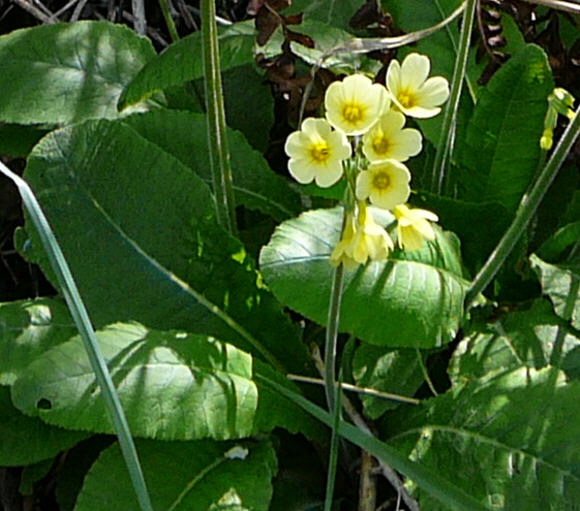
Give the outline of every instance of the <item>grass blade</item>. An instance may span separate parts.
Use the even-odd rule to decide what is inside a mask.
[[[105,361],[100,351],[90,319],[63,253],[45,216],[31,188],[22,178],[15,174],[0,161],[0,172],[13,181],[17,187],[25,207],[38,232],[41,240],[77,328],[80,334],[105,402],[106,407],[118,437],[120,445],[139,504],[142,511],[154,511],[152,506],[135,447],[126,418]]]
[[[490,511],[490,509],[447,480],[421,465],[410,460],[399,452],[371,435],[348,423],[341,422],[338,427],[339,433],[346,439],[375,456],[402,474],[411,479],[425,491],[428,492],[446,506],[457,511]],[[333,416],[298,394],[259,374],[258,378],[273,389],[292,401],[326,425],[332,428]]]
[[[433,166],[431,189],[434,193],[440,194],[445,176],[445,171],[447,163],[452,151],[453,137],[461,92],[466,71],[468,53],[477,2],[477,0],[467,0],[461,30],[458,50],[451,83],[450,92],[450,97],[445,109],[435,159]]]

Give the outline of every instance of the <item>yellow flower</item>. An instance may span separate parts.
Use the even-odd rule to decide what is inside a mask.
[[[386,160],[382,162],[371,163],[366,171],[360,172],[357,178],[356,185],[356,195],[359,200],[364,200],[369,198],[371,203],[379,207],[386,209],[391,209],[396,206],[405,202],[408,198],[410,194],[409,182],[411,177],[409,171],[405,165],[395,160]]]
[[[434,230],[429,221],[435,222],[439,221],[437,215],[429,211],[421,209],[411,209],[404,205],[399,205],[392,210],[397,220],[397,227],[398,245],[406,250],[417,250],[421,248],[425,239],[432,241],[435,237]]]
[[[403,129],[405,122],[405,116],[399,112],[391,110],[379,117],[379,121],[363,136],[363,152],[370,162],[374,162],[388,159],[392,159],[403,162],[416,155],[421,151],[422,145],[422,139],[419,131],[411,128]]]
[[[412,53],[407,56],[401,65],[396,59],[390,62],[387,72],[386,83],[392,99],[397,108],[406,115],[417,118],[429,118],[437,115],[440,111],[439,105],[443,104],[449,97],[449,84],[445,78],[439,76],[428,78],[430,67],[430,62],[427,56]]]
[[[347,216],[341,239],[332,252],[330,258],[330,262],[334,267],[338,266],[342,263],[346,269],[352,269],[359,265],[352,257],[352,245],[356,230],[356,226],[354,217],[352,213],[347,213]]]
[[[321,187],[329,187],[336,183],[341,177],[343,172],[342,161],[350,157],[351,153],[351,147],[345,135],[338,131],[333,131],[329,123],[323,119],[308,118],[302,122],[301,130],[290,133],[285,144],[285,151],[290,158],[288,164],[289,172],[299,183],[306,184],[315,180],[317,185]]]
[[[381,84],[373,83],[367,76],[356,74],[347,77],[341,81],[334,82],[328,87],[325,96],[326,117],[332,126],[348,135],[360,135],[366,132],[378,119],[381,114],[389,108],[390,102],[386,89]]]
[[[346,269],[351,269],[355,267],[359,264],[365,264],[367,260],[380,261],[386,259],[394,246],[393,242],[386,230],[375,222],[370,211],[368,210],[365,202],[358,202],[359,209],[356,221],[351,213],[347,215],[347,221],[344,228],[342,237],[332,253],[330,259],[331,264],[337,266],[342,263]]]

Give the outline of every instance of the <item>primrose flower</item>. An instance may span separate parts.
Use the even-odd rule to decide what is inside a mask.
[[[351,245],[352,257],[355,261],[362,264],[366,263],[369,258],[374,261],[378,261],[386,259],[389,253],[394,247],[393,242],[386,230],[375,222],[370,211],[368,209],[365,202],[358,202],[359,210],[357,221],[357,228]]]
[[[341,81],[333,82],[328,88],[325,94],[326,117],[333,127],[351,136],[363,134],[376,122],[381,114],[390,107],[390,101],[386,89],[380,84],[374,83],[366,76],[358,74],[348,76]]]
[[[387,72],[386,83],[395,106],[406,115],[417,118],[429,118],[437,115],[440,111],[439,105],[443,104],[449,97],[449,84],[445,78],[439,76],[428,78],[430,67],[430,62],[427,56],[412,53],[407,56],[400,65],[396,59],[390,62]]]
[[[403,162],[416,155],[421,151],[422,145],[422,137],[418,130],[410,128],[403,129],[405,122],[405,116],[399,112],[391,110],[379,117],[379,121],[363,136],[363,152],[370,162],[380,161],[388,159],[392,159]]]
[[[360,264],[352,258],[352,247],[356,231],[356,225],[353,213],[349,212],[347,215],[341,239],[332,252],[330,258],[330,263],[336,267],[342,263],[345,269],[353,269]]]
[[[343,172],[342,161],[350,157],[351,153],[351,147],[345,135],[341,132],[332,130],[330,124],[324,119],[307,118],[302,123],[301,130],[291,133],[288,137],[285,144],[285,151],[290,158],[288,165],[290,174],[301,184],[306,184],[315,180],[317,185],[321,187],[329,187],[336,183],[341,177]]]
[[[411,209],[406,205],[399,205],[394,208],[393,212],[397,220],[397,227],[398,245],[406,250],[417,250],[422,247],[424,240],[432,240],[436,237],[433,228],[429,222],[438,222],[437,215],[429,211],[421,209]]]
[[[356,193],[357,199],[362,200],[369,198],[371,203],[381,208],[387,209],[391,209],[400,204],[405,203],[410,194],[410,188],[409,184],[411,176],[409,171],[405,165],[395,160],[386,160],[382,162],[371,163],[366,171],[360,172],[357,178],[356,185]]]
[[[394,246],[393,242],[386,230],[375,222],[370,211],[368,210],[365,202],[358,202],[359,212],[355,222],[352,213],[347,215],[347,222],[344,229],[342,237],[332,253],[330,259],[331,264],[338,266],[341,262],[347,270],[355,267],[359,264],[365,264],[368,260],[379,261],[386,259]]]

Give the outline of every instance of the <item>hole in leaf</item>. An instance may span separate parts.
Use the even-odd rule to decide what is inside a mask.
[[[36,406],[39,409],[45,410],[49,410],[52,408],[52,404],[50,400],[43,398],[37,401]]]

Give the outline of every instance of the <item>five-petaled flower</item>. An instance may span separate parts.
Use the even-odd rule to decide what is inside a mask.
[[[343,172],[342,161],[349,158],[352,150],[347,138],[342,132],[333,130],[328,122],[323,119],[308,118],[302,122],[301,130],[290,133],[285,144],[285,151],[290,158],[288,165],[289,172],[299,183],[306,184],[315,180],[317,185],[321,187],[328,187],[334,185],[341,177]]]
[[[333,127],[351,136],[363,134],[376,122],[381,114],[389,108],[390,102],[385,87],[377,83],[373,83],[367,76],[356,74],[347,77],[341,81],[334,82],[328,87],[325,96],[326,117]]]
[[[417,250],[421,248],[425,240],[432,240],[436,237],[432,226],[429,222],[438,222],[437,215],[429,211],[421,209],[411,209],[405,204],[394,207],[393,212],[397,220],[397,242],[400,247],[406,250]]]
[[[386,82],[394,104],[400,111],[409,116],[417,118],[429,118],[438,114],[442,108],[438,108],[449,98],[449,84],[445,78],[439,76],[428,78],[430,67],[430,62],[427,56],[412,53],[407,56],[400,65],[396,59],[390,62],[387,72]]]
[[[330,258],[330,263],[336,266],[342,263],[346,269],[352,269],[358,264],[365,264],[368,260],[377,261],[385,260],[390,252],[394,247],[393,241],[384,228],[375,222],[370,211],[367,207],[366,202],[358,202],[358,214],[355,222],[352,213],[347,214],[347,220],[341,239],[333,251]]]
[[[363,152],[370,162],[380,161],[388,159],[392,159],[403,162],[416,155],[421,151],[422,145],[422,138],[420,133],[417,129],[409,128],[403,129],[405,122],[405,116],[399,112],[391,110],[381,116],[378,121],[363,137]]]
[[[391,209],[400,204],[405,203],[410,194],[410,173],[405,165],[395,160],[386,160],[381,162],[371,163],[366,171],[362,171],[358,176],[356,182],[356,194],[358,200],[364,200],[369,199],[371,203],[381,208],[387,209]]]

